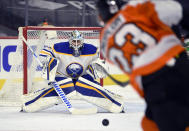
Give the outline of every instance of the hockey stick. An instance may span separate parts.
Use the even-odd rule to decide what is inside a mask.
[[[126,86],[131,82],[128,80],[124,82],[119,81],[111,76],[106,70],[102,67],[104,73],[109,77],[111,77],[109,78],[117,84],[124,88]],[[97,65],[102,66],[100,64],[96,63]]]
[[[124,82],[119,81],[114,78],[108,73],[105,73],[109,76],[107,77],[110,77],[111,80],[114,81],[114,82],[122,87],[128,86],[127,85],[131,82],[128,80]]]
[[[61,99],[62,101],[66,106],[70,113],[75,114],[92,114],[97,113],[97,108],[93,107],[95,108],[80,109],[73,108],[72,105],[68,99],[65,94],[60,87],[56,81],[55,81],[53,82],[52,83],[54,88],[57,93]],[[21,38],[25,43],[30,50],[40,66],[42,67],[43,65],[39,59],[38,57],[33,50],[29,45],[28,43],[23,36],[20,36]]]

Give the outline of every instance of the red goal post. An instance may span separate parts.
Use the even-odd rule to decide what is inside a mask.
[[[43,44],[50,44],[62,41],[67,41],[71,32],[74,30],[77,30],[81,32],[84,38],[84,42],[87,43],[93,44],[99,48],[100,48],[100,35],[101,27],[64,27],[44,26],[28,26],[26,27],[19,27],[19,39],[21,35],[22,36],[23,36],[31,46],[34,51],[38,54],[40,49],[44,46]],[[33,88],[39,88],[33,86],[40,86],[41,89],[42,82],[44,84],[43,80],[39,78],[38,67],[36,63],[31,52],[27,46],[23,40],[23,88],[23,93],[25,94],[34,90],[37,90]],[[103,85],[103,79],[98,80],[100,81],[101,85]],[[42,37],[43,32],[47,32],[44,37],[43,35]],[[51,39],[46,39],[48,37]],[[41,44],[43,41],[44,43]]]

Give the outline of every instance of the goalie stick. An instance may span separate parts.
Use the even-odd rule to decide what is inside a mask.
[[[61,99],[62,101],[66,106],[70,113],[75,114],[93,114],[97,113],[97,108],[93,107],[95,108],[91,108],[81,109],[73,108],[72,105],[68,99],[65,94],[60,87],[56,81],[55,81],[52,83],[55,90]],[[30,50],[40,66],[42,67],[43,65],[39,59],[38,57],[33,50],[29,45],[26,40],[23,36],[20,36],[21,38],[25,43]]]

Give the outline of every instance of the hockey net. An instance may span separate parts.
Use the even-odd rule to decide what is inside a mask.
[[[94,45],[99,48],[100,46],[100,39],[99,41],[100,36],[100,32],[101,28],[99,27],[61,27],[45,26],[41,27],[37,26],[29,26],[25,27],[19,27],[19,38],[18,38],[22,46],[21,52],[23,53],[22,58],[19,58],[23,60],[23,71],[22,82],[23,84],[21,89],[19,86],[19,91],[15,92],[16,93],[11,93],[11,96],[7,95],[6,98],[1,98],[0,102],[0,106],[2,105],[6,106],[7,105],[9,106],[14,105],[19,106],[20,104],[20,96],[23,94],[29,93],[38,90],[47,86],[47,81],[41,78],[41,70],[42,70],[37,62],[33,56],[32,52],[31,51],[27,46],[23,40],[23,38],[26,40],[29,45],[37,55],[39,54],[40,50],[46,46],[50,46],[55,43],[60,42],[68,41],[70,35],[73,30],[77,30],[81,32],[83,36],[84,40],[85,43],[89,43]],[[6,88],[10,88],[7,93],[9,93],[12,91],[11,87],[12,87],[16,88],[12,84],[12,86]],[[103,81],[101,78],[99,81],[102,85]]]

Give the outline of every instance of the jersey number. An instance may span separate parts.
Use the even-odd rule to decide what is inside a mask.
[[[114,37],[115,46],[118,46],[110,48],[109,53],[109,58],[115,63],[123,68],[125,72],[131,73],[131,67],[132,67],[134,62],[136,61],[138,57],[144,50],[145,49],[151,46],[154,46],[155,44],[155,40],[151,35],[146,32],[145,32],[140,28],[134,24],[130,23],[123,25],[123,27],[119,30],[117,32]]]

